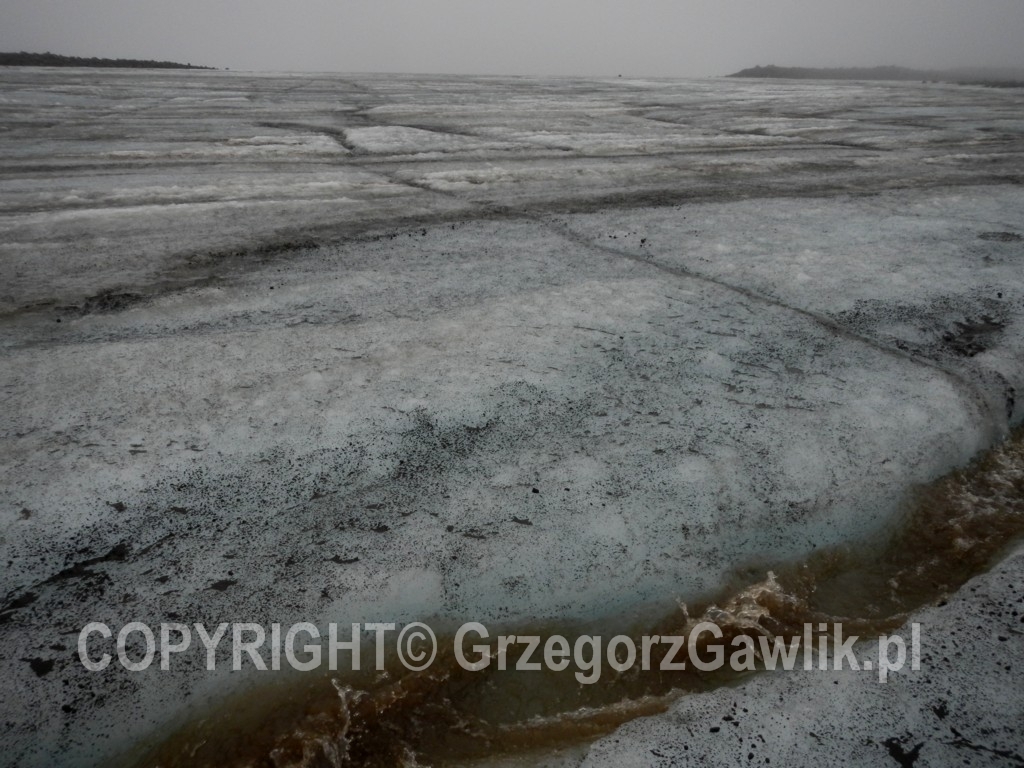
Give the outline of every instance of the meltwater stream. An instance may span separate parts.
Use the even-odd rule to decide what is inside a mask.
[[[657,663],[667,646],[654,646],[650,672],[635,668],[620,674],[606,668],[596,685],[580,685],[569,670],[562,673],[512,671],[512,646],[508,671],[467,672],[445,653],[425,672],[400,674],[394,667],[387,673],[293,675],[224,700],[217,707],[154,745],[142,747],[125,763],[139,768],[183,766],[374,766],[441,765],[587,742],[631,719],[664,711],[676,697],[740,681],[740,673],[661,672]],[[734,583],[704,605],[681,609],[647,626],[610,626],[617,634],[685,634],[700,621],[712,621],[723,630],[722,645],[739,635],[800,639],[803,624],[810,623],[842,624],[845,633],[863,637],[889,632],[901,625],[912,610],[952,592],[989,565],[1024,528],[1024,429],[1018,429],[1006,442],[915,494],[901,521],[886,541],[872,541],[815,553],[800,563],[779,564],[770,571],[734,573]],[[594,627],[535,626],[519,628],[528,634],[577,636],[594,631]],[[452,648],[451,638],[441,638],[440,648]]]

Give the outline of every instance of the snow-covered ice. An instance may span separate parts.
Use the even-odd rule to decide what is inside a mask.
[[[239,681],[190,667],[176,673],[90,674],[77,661],[77,632],[88,621],[274,622],[483,621],[495,624],[608,616],[709,594],[737,567],[779,561],[887,529],[910,488],[961,464],[1022,420],[1024,295],[1024,98],[1020,91],[930,84],[476,78],[9,69],[0,73],[0,386],[3,392],[0,622],[5,762],[13,765],[90,764],[108,757]],[[605,742],[592,758],[602,766],[617,752]]]

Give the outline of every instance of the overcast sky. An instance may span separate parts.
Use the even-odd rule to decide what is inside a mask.
[[[967,66],[1024,66],[1024,0],[632,0],[518,0],[506,3],[477,0],[61,0],[0,0],[0,51],[48,51],[70,55],[174,60],[231,69],[379,72],[689,76],[719,75],[757,64],[806,66],[894,64],[924,68]]]

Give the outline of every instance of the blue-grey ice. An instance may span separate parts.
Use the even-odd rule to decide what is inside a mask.
[[[2,764],[29,766],[96,764],[184,716],[243,677],[188,667],[177,673],[88,673],[77,659],[77,633],[88,622],[262,622],[480,621],[499,626],[543,619],[603,618],[711,594],[736,567],[781,561],[887,529],[911,488],[962,464],[1021,421],[1024,377],[1024,94],[1019,90],[933,84],[411,77],[11,69],[0,72],[0,458],[0,595]],[[591,765],[649,764],[641,723],[621,742],[600,742]],[[652,723],[660,744],[677,745],[699,702]],[[792,679],[793,696],[831,697],[832,686]],[[760,694],[720,691],[721,702]],[[780,682],[757,681],[772,697]]]

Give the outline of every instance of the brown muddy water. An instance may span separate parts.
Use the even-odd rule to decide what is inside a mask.
[[[448,765],[583,744],[631,719],[664,711],[675,698],[719,686],[738,684],[750,672],[659,671],[657,665],[669,646],[653,646],[650,672],[634,668],[617,674],[605,663],[597,684],[578,684],[571,667],[561,673],[512,671],[518,645],[509,650],[509,670],[466,671],[454,661],[451,636],[439,638],[439,658],[424,672],[410,673],[393,663],[385,673],[295,673],[221,701],[214,709],[158,742],[139,747],[123,764],[136,768],[306,766],[381,766]],[[842,624],[844,635],[874,636],[896,630],[914,609],[941,599],[990,566],[1024,530],[1024,432],[1024,427],[967,466],[914,493],[898,525],[888,538],[815,553],[802,562],[739,570],[719,595],[689,609],[685,605],[653,622],[588,626],[525,626],[508,630],[517,634],[564,635],[571,643],[582,634],[629,635],[639,643],[640,635],[683,635],[700,621],[712,621],[723,630],[722,646],[737,636],[799,638],[806,623]]]

